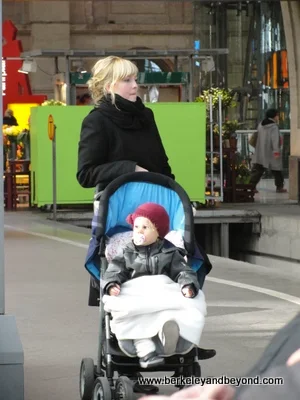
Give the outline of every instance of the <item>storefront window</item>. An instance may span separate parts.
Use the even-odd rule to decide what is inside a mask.
[[[144,70],[144,72],[162,72],[160,67],[157,64],[152,61],[148,59],[145,59]]]
[[[240,106],[236,108],[235,118],[242,122],[244,129],[254,129],[264,116],[266,109],[271,108],[278,108],[280,112],[280,128],[289,130],[290,124],[290,111],[288,61],[280,1],[262,1],[258,2],[234,1],[227,4],[222,2],[218,3],[211,2],[204,5],[195,7],[194,41],[201,41],[202,47],[209,48],[229,48],[229,55],[214,56],[214,70],[208,73],[195,66],[195,82],[199,82],[199,86],[195,90],[197,97],[197,92],[207,89],[212,86],[223,87],[233,89],[239,94]]]

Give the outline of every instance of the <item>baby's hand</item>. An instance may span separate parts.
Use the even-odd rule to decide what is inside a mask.
[[[182,291],[181,289],[183,295],[188,298],[191,298],[195,296],[194,290],[193,290],[191,285],[188,285],[184,287],[183,286]]]
[[[118,296],[120,293],[120,285],[116,284],[116,285],[110,287],[108,293],[111,296]]]

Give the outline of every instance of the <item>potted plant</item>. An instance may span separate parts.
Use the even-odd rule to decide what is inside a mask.
[[[219,109],[219,96],[222,100],[222,108],[223,114],[229,108],[233,108],[237,106],[236,97],[236,93],[230,89],[218,88],[219,87],[214,87],[203,91],[202,95],[201,95],[195,99],[195,102],[205,102],[207,111],[206,116],[206,127],[207,143],[210,143],[210,114],[209,110],[210,104],[210,96],[212,96],[212,101],[213,117],[214,121],[217,119],[217,113]],[[220,144],[219,131],[218,125],[214,122],[213,127],[213,147],[215,150],[219,149]],[[231,133],[235,132],[236,128],[234,129],[233,125],[238,121],[234,121],[231,125],[228,123],[223,125],[223,133],[222,140],[230,138],[229,131],[231,128]]]
[[[236,149],[237,145],[237,138],[235,133],[238,128],[241,124],[236,120],[232,120],[226,119],[224,123],[222,125],[222,137],[223,147],[228,148],[230,147]],[[215,123],[214,128],[214,133],[219,139],[219,125]]]
[[[237,167],[236,179],[236,183],[239,184],[247,185],[250,184],[251,172],[247,165],[246,166],[246,162],[243,160]]]
[[[19,135],[21,131],[19,127],[17,126],[11,126],[3,125],[2,131],[3,133],[3,142],[5,146],[8,155],[8,159],[16,160],[17,156],[17,147],[18,135]]]
[[[20,145],[18,149],[22,152],[18,154],[22,154],[22,159],[30,159],[30,136],[29,125],[27,125],[27,127],[21,131],[19,135],[18,136],[18,141],[19,145]]]
[[[222,110],[225,110],[229,108],[233,108],[236,107],[237,103],[236,98],[236,94],[233,90],[229,89],[220,88],[216,87],[212,87],[212,88],[203,91],[203,94],[198,97],[196,97],[195,102],[205,102],[208,110],[209,110],[210,99],[210,95],[212,95],[212,104],[213,110],[217,110],[219,106],[219,96],[221,97],[222,101]]]
[[[49,100],[47,100],[42,103],[41,106],[65,106],[67,105],[63,102],[57,100],[51,99]]]
[[[239,127],[240,125],[238,121],[236,120],[229,120],[227,118],[222,126],[223,132],[224,139],[225,137],[228,141],[229,139],[229,147],[235,149],[237,148],[237,137],[235,132]]]

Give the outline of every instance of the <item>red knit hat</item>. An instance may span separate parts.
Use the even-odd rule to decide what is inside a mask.
[[[144,217],[150,220],[154,225],[158,231],[159,237],[164,238],[169,231],[169,217],[164,207],[160,206],[159,204],[153,203],[144,203],[137,208],[134,213],[128,215],[126,220],[130,225],[134,225],[134,220],[138,217]]]

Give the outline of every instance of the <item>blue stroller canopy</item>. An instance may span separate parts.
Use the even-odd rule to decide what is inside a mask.
[[[184,240],[185,248],[188,254],[191,267],[196,270],[200,268],[203,262],[203,257],[195,244],[193,228],[193,216],[192,209],[189,198],[183,188],[170,178],[160,174],[145,172],[136,172],[138,173],[125,174],[108,185],[104,191],[94,198],[100,197],[98,204],[95,204],[92,225],[92,234],[85,266],[90,274],[98,280],[100,279],[100,254],[104,257],[105,243],[106,237],[112,237],[114,234],[131,230],[133,229],[126,221],[127,216],[135,211],[138,206],[147,202],[151,202],[159,204],[165,208],[170,218],[170,230],[180,232]]]
[[[133,229],[126,221],[126,217],[131,213],[134,212],[139,205],[150,201],[159,204],[165,208],[170,218],[170,230],[180,231],[181,234],[184,235],[185,217],[183,206],[177,193],[168,188],[150,183],[140,182],[129,182],[118,188],[108,201],[108,210],[104,233],[109,237],[113,236],[117,232],[124,230]],[[99,210],[95,213],[98,218]]]

